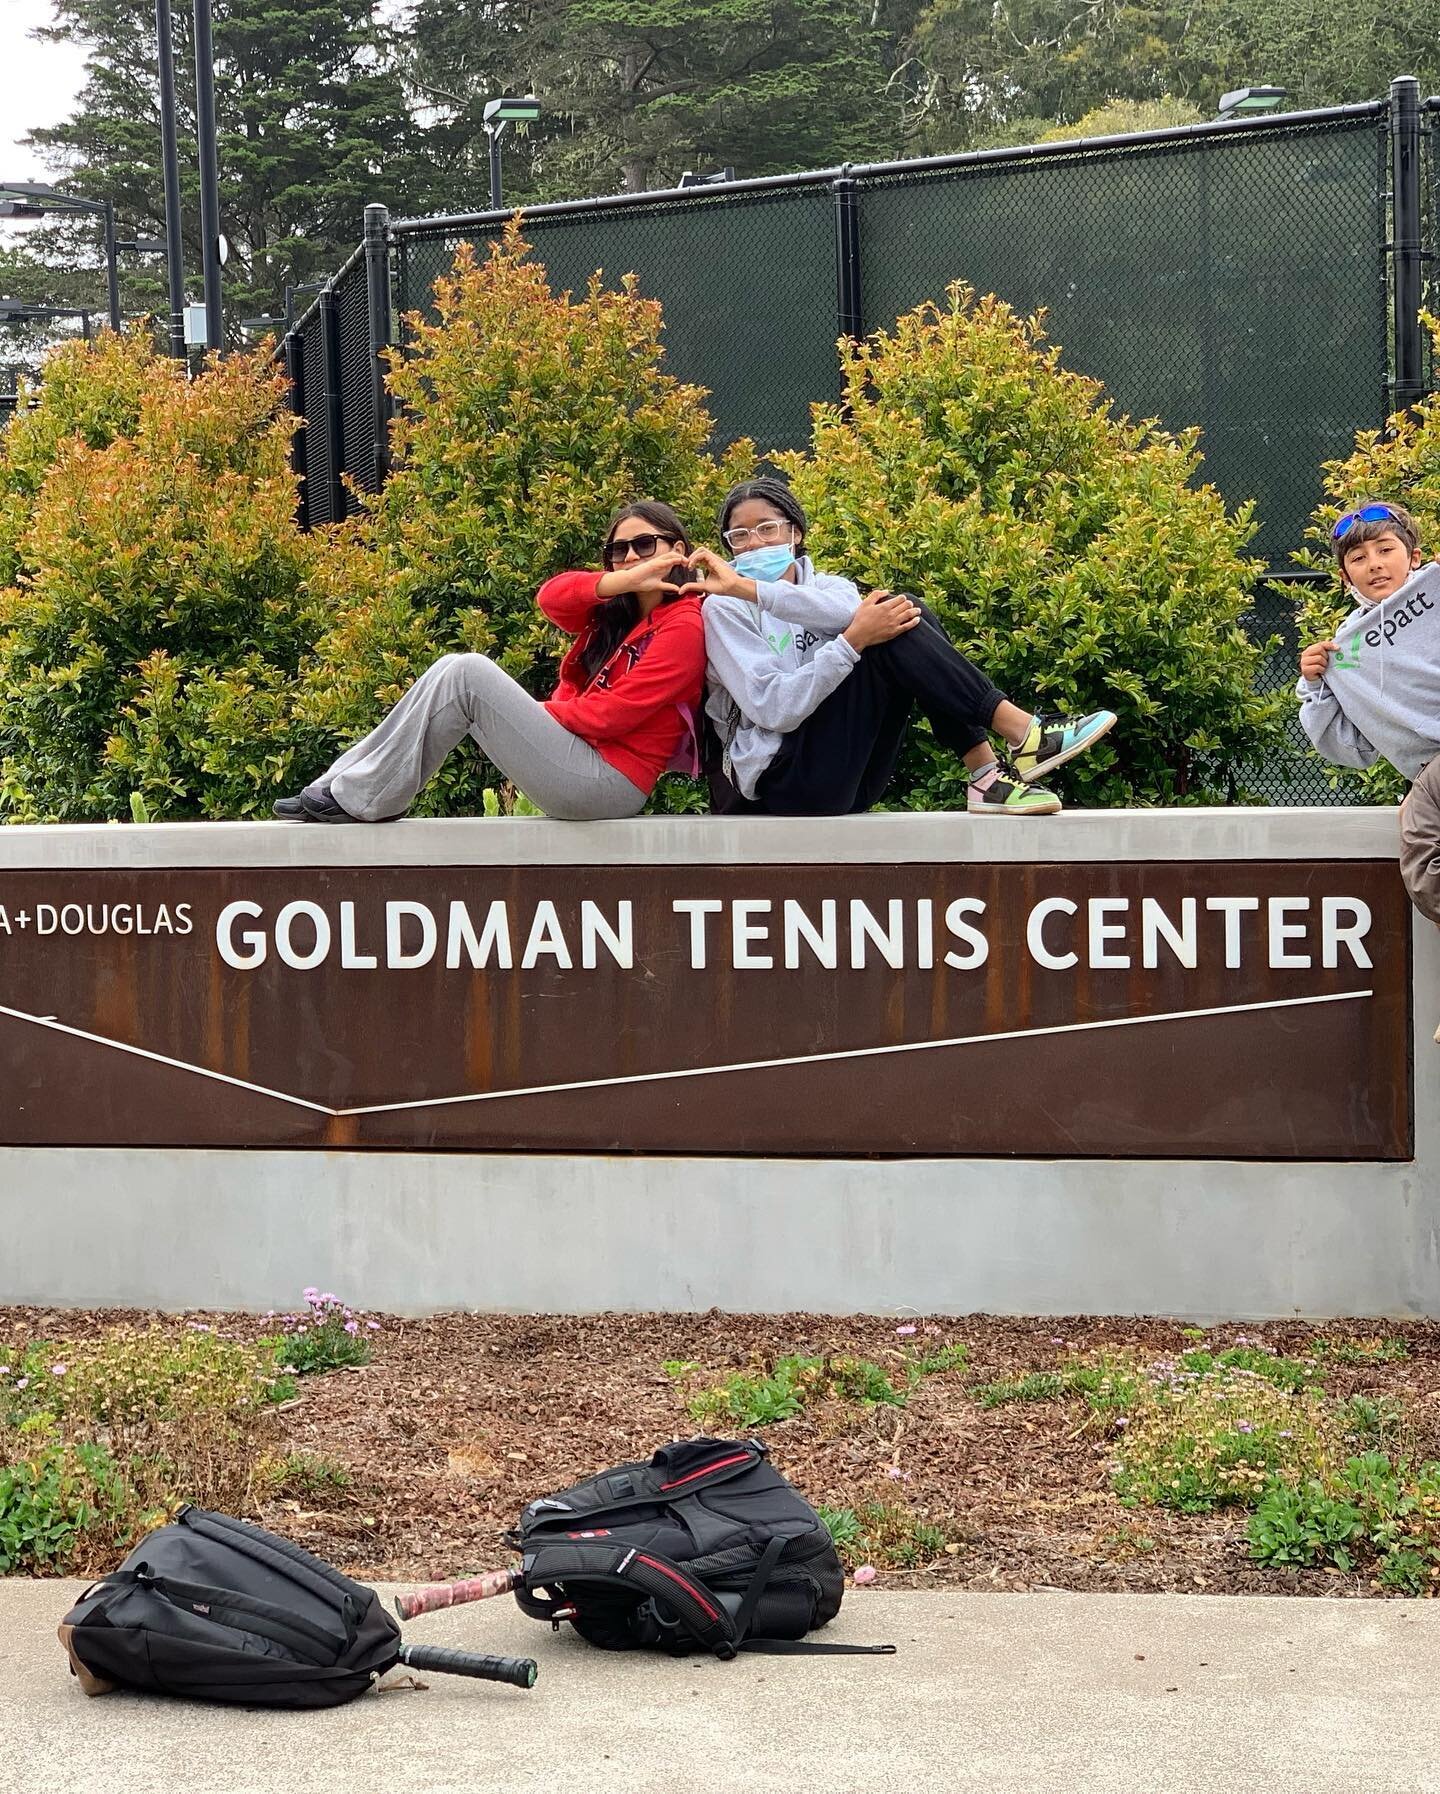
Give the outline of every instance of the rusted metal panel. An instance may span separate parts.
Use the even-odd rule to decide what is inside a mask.
[[[1408,905],[1392,861],[686,867],[609,866],[4,872],[0,877],[0,1143],[386,1147],[743,1154],[1137,1156],[1397,1159],[1412,1156]]]

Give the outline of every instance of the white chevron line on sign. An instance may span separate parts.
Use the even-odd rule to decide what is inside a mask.
[[[361,1116],[548,1094],[721,1075],[726,1073],[775,1069],[1136,1026],[1315,1006],[1372,998],[1374,990],[1361,990],[1047,1026],[941,1039],[623,1075],[347,1108],[336,1108],[23,1011],[0,1005],[0,1015],[22,1021],[329,1116]]]
[[[0,1015],[15,1019],[193,1074],[330,1116],[337,1115],[339,1111],[319,1103],[165,1055],[62,1023],[53,1018],[38,1016],[0,1005]]]

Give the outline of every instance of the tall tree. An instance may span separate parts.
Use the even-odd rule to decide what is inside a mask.
[[[396,67],[396,46],[376,0],[216,0],[214,28],[223,228],[233,251],[225,276],[228,319],[276,306],[287,282],[299,283],[333,269],[359,239],[364,204],[375,199],[405,208],[428,199],[421,144]],[[49,152],[64,185],[89,198],[111,197],[124,224],[151,235],[164,228],[154,14],[152,0],[56,0],[54,22],[41,35],[88,44],[87,78],[73,116],[58,127],[34,131],[30,140]],[[198,286],[199,244],[191,15],[184,0],[176,0],[175,15],[183,209],[188,268]],[[67,247],[74,262],[85,238],[79,227],[40,239],[41,258],[58,267]],[[155,271],[127,276],[127,303],[163,304],[161,278]]]
[[[468,204],[484,203],[479,164],[480,114],[485,97],[516,88],[535,90],[547,108],[539,126],[507,150],[506,198],[554,198],[671,185],[684,170],[732,166],[745,177],[897,153],[900,143],[900,98],[890,85],[896,37],[882,0],[539,0],[515,6],[482,0],[419,0],[410,38],[417,91],[433,97],[444,112],[433,134],[438,160],[469,181]]]

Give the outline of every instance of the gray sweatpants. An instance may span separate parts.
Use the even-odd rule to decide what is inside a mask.
[[[380,821],[403,814],[449,753],[469,733],[492,763],[549,817],[570,820],[620,819],[640,813],[648,794],[610,765],[592,746],[566,728],[486,655],[457,653],[439,659],[413,685],[373,731],[342,754],[314,785],[327,788],[346,811],[363,821]]]

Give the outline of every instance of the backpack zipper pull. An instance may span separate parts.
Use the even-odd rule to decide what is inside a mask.
[[[578,1614],[578,1609],[572,1605],[558,1609],[551,1617],[552,1633],[559,1633],[562,1622],[574,1620]]]

